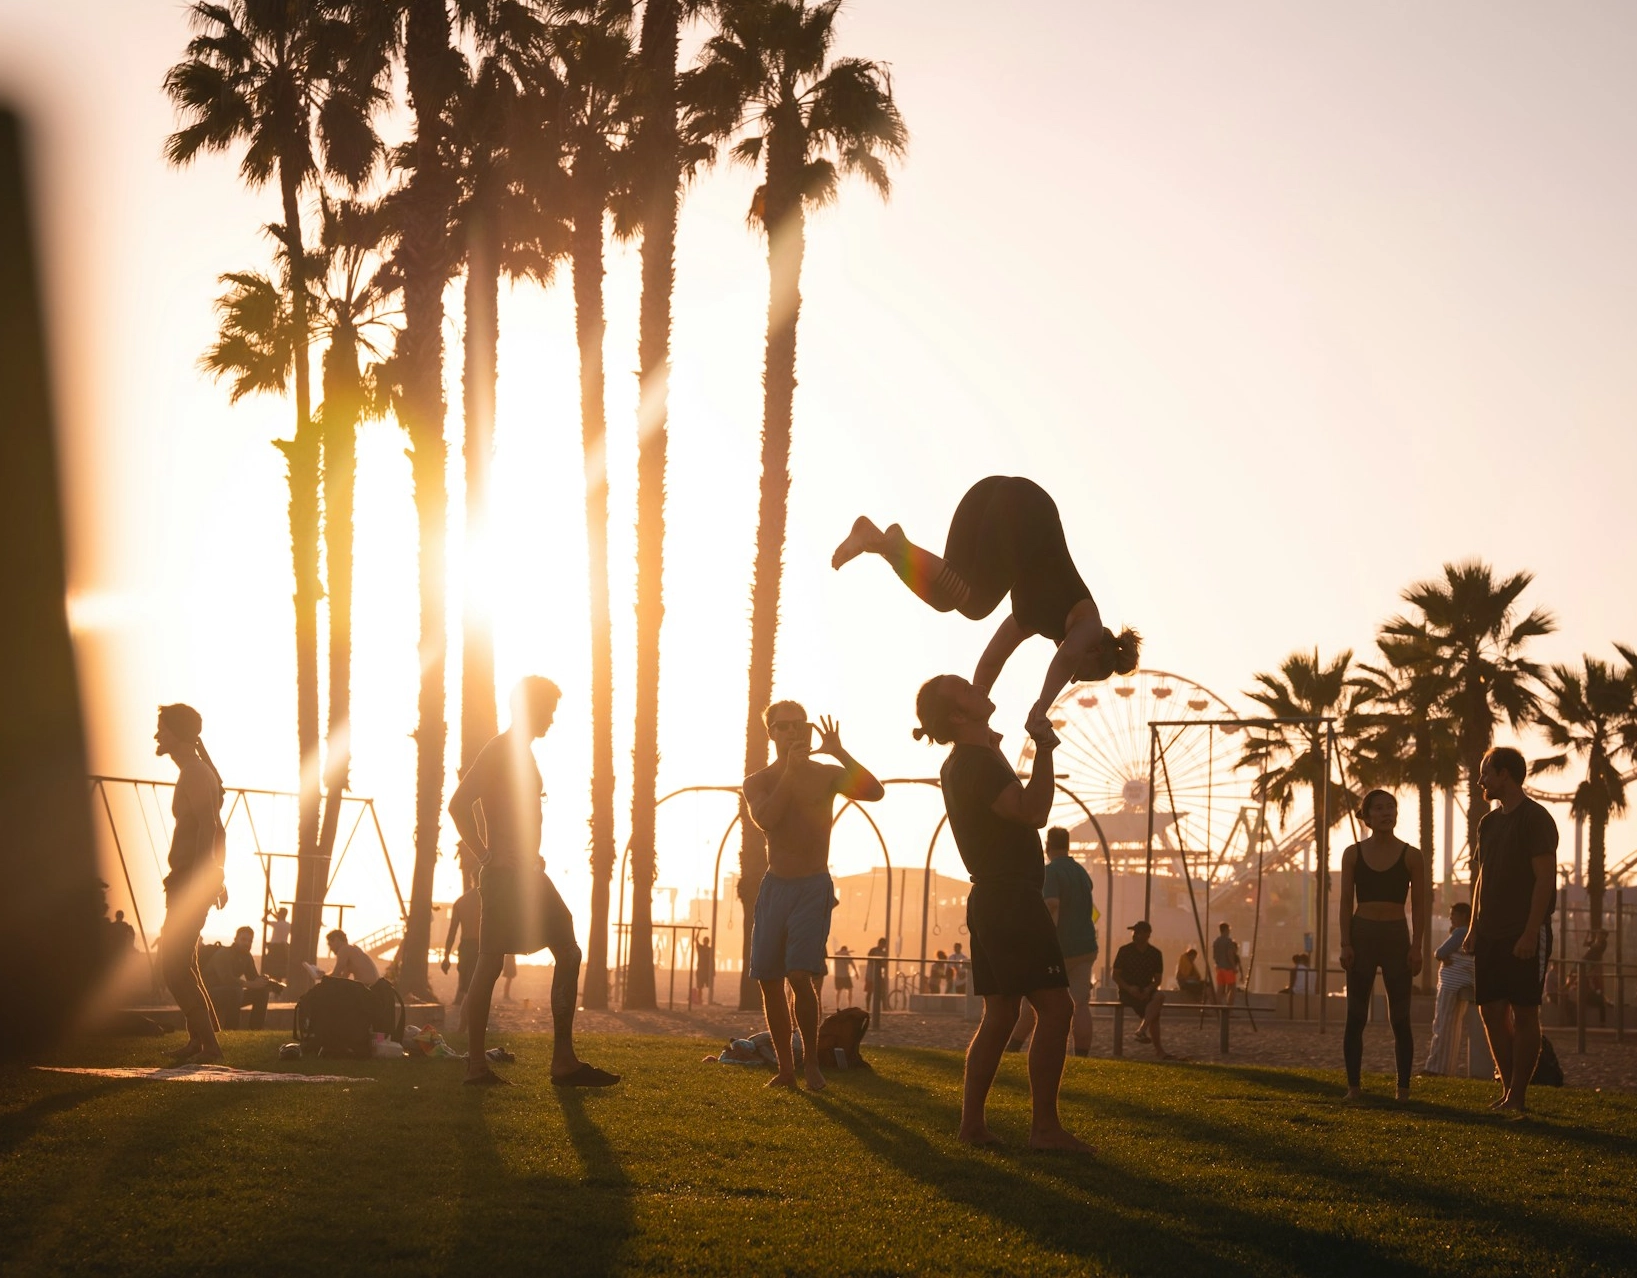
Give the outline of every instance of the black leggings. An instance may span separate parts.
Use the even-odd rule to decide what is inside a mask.
[[[1409,927],[1403,918],[1388,921],[1365,919],[1355,915],[1351,922],[1351,941],[1355,959],[1347,974],[1347,1013],[1343,1044],[1345,1065],[1349,1087],[1360,1086],[1364,1026],[1368,1019],[1376,972],[1379,967],[1387,997],[1390,1021],[1394,1037],[1398,1088],[1409,1088],[1414,1051],[1411,1021],[1411,974],[1408,963],[1410,942]]]

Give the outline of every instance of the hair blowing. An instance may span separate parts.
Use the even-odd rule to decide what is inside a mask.
[[[1113,668],[1115,673],[1128,676],[1138,668],[1142,641],[1140,633],[1129,627],[1123,627],[1114,638],[1114,651]]]

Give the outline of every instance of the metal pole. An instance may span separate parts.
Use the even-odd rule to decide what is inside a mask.
[[[1145,883],[1143,920],[1149,920],[1151,913],[1151,899],[1153,854],[1155,779],[1155,755],[1157,747],[1157,729],[1150,723],[1150,764],[1148,772],[1147,825],[1145,857]]]
[[[111,833],[115,843],[132,908],[142,940],[145,954],[151,954],[151,948],[148,942],[129,874],[128,868],[103,781],[99,778],[93,783],[101,796]]]
[[[1577,1053],[1585,1056],[1587,1049],[1586,1001],[1586,988],[1588,967],[1584,959],[1576,961],[1572,960],[1560,960],[1560,962],[1575,962],[1578,970],[1576,996]]]
[[[1625,1001],[1623,947],[1623,934],[1625,921],[1623,903],[1623,888],[1618,888],[1615,893],[1616,903],[1615,947],[1616,967],[1617,1019],[1616,1024],[1617,1042],[1625,1043]]]
[[[1334,736],[1333,725],[1326,724],[1324,738],[1324,764],[1323,779],[1320,788],[1320,818],[1315,834],[1316,857],[1318,878],[1317,891],[1319,906],[1317,925],[1318,948],[1319,1031],[1322,1035],[1327,1027],[1328,917],[1329,805],[1329,788]]]
[[[927,944],[929,909],[931,861],[938,837],[947,822],[947,812],[939,821],[929,842],[924,871],[920,958],[924,966],[927,955]]]
[[[740,820],[740,812],[736,810],[720,841],[713,871],[711,921],[711,935],[714,952],[719,951],[720,943],[717,927],[718,898],[720,878],[720,863],[728,840]],[[711,994],[713,1002],[714,988],[712,984]]]

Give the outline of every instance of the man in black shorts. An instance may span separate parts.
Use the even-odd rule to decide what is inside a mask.
[[[1163,1048],[1160,1024],[1164,995],[1160,988],[1164,970],[1162,953],[1150,944],[1151,926],[1145,919],[1130,925],[1133,940],[1117,951],[1112,970],[1121,1003],[1142,1017],[1136,1037],[1139,1042],[1151,1042],[1160,1060],[1176,1059]]]
[[[1555,906],[1557,827],[1546,809],[1523,793],[1527,767],[1520,752],[1510,747],[1494,747],[1484,755],[1479,780],[1487,800],[1500,803],[1479,822],[1471,926],[1461,948],[1474,956],[1476,997],[1491,1052],[1503,1085],[1503,1095],[1490,1107],[1518,1118],[1526,1112],[1526,1092],[1537,1062],[1541,1040],[1539,1016],[1545,970],[1553,947],[1550,917]]]
[[[1057,740],[1048,721],[1036,717],[1027,726],[1038,747],[1033,770],[1026,788],[999,751],[998,736],[988,726],[994,707],[986,695],[960,676],[942,675],[928,681],[918,693],[916,737],[954,745],[939,774],[950,828],[973,885],[967,903],[973,989],[983,998],[983,1018],[967,1052],[959,1139],[976,1146],[1001,1143],[986,1125],[985,1103],[1025,997],[1034,1006],[1039,1022],[1027,1059],[1032,1108],[1029,1147],[1091,1153],[1092,1148],[1061,1127],[1058,1098],[1072,1012],[1066,969],[1053,921],[1043,899],[1044,859],[1038,830],[1047,825],[1054,795],[1052,759]]]
[[[481,899],[479,955],[464,1005],[469,1047],[465,1083],[480,1085],[505,1082],[490,1070],[485,1052],[487,1023],[495,984],[510,954],[527,954],[549,947],[556,965],[550,998],[554,1035],[551,1077],[558,1086],[595,1087],[616,1084],[620,1077],[584,1063],[575,1054],[572,1038],[582,954],[574,938],[572,915],[546,874],[540,852],[542,832],[542,779],[532,754],[532,744],[549,730],[561,694],[555,683],[532,675],[520,681],[511,697],[512,721],[507,731],[488,741],[460,781],[448,807],[458,834],[483,862],[478,885]]]

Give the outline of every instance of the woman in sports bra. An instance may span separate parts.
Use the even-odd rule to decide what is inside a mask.
[[[1377,789],[1365,795],[1359,812],[1371,835],[1346,849],[1341,861],[1340,962],[1346,973],[1347,1013],[1343,1044],[1349,1100],[1362,1096],[1360,1079],[1364,1032],[1378,968],[1385,988],[1394,1039],[1398,1101],[1408,1100],[1414,1048],[1411,1025],[1411,981],[1421,967],[1421,942],[1426,933],[1428,908],[1422,876],[1423,853],[1394,836],[1398,804],[1389,792]],[[1412,902],[1413,933],[1405,918],[1406,899]]]
[[[938,611],[958,611],[972,620],[986,618],[1009,593],[1012,607],[980,658],[971,683],[986,695],[1012,652],[1030,635],[1043,635],[1058,644],[1028,722],[1044,717],[1069,681],[1095,681],[1136,670],[1142,639],[1128,627],[1115,636],[1106,626],[1069,553],[1056,503],[1039,485],[1023,477],[989,476],[975,483],[955,509],[942,558],[910,542],[897,523],[883,531],[862,515],[831,558],[835,570],[865,552],[881,555],[910,590]]]

